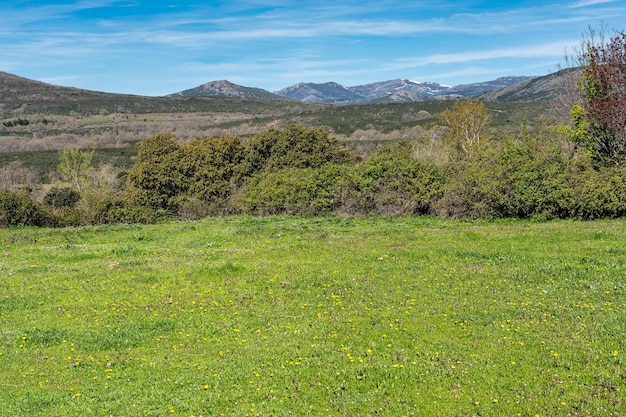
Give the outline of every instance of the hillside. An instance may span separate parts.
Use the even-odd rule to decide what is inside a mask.
[[[172,132],[182,141],[194,138],[232,134],[245,137],[274,127],[279,128],[294,123],[309,127],[324,128],[340,139],[352,144],[359,149],[375,147],[377,142],[418,136],[424,133],[420,130],[434,124],[440,111],[450,105],[449,100],[418,100],[416,86],[405,80],[362,86],[358,94],[364,97],[359,105],[332,106],[291,100],[224,96],[196,97],[149,97],[106,93],[52,85],[0,72],[0,153],[7,153],[91,146],[100,148],[123,147],[157,133]],[[524,103],[498,101],[497,98],[489,105],[493,112],[495,125],[504,126],[533,118],[537,114],[541,114],[547,105],[543,102],[536,102],[531,106]],[[354,94],[338,84],[326,85],[325,94],[334,89],[334,94]],[[554,87],[554,83],[540,83],[541,78],[529,85],[544,88]],[[395,91],[381,98],[371,98],[390,88]],[[224,95],[235,86],[222,83]],[[437,87],[432,85],[420,85],[432,93]]]
[[[279,124],[284,117],[297,118],[299,114],[316,110],[319,106],[290,100],[238,97],[151,97],[106,93],[52,85],[6,73],[0,71],[0,153],[92,146],[101,147],[123,147],[157,133],[173,132],[182,140],[200,137],[230,134],[249,135]]]
[[[563,95],[571,92],[579,75],[580,70],[576,69],[566,69],[541,77],[535,78],[478,95],[479,99],[487,101],[514,102],[536,102],[557,99]]]
[[[197,87],[169,95],[172,97],[205,97],[209,96],[218,97],[234,97],[247,98],[270,99],[284,99],[284,97],[259,88],[246,87],[237,85],[225,80],[219,80],[206,83]]]
[[[25,115],[45,114],[52,115],[88,115],[118,113],[128,113],[137,114],[160,113],[226,112],[231,113],[238,112],[249,113],[253,111],[263,114],[267,113],[267,97],[236,97],[214,96],[192,97],[153,97],[108,93],[52,85],[6,73],[0,71],[0,119]],[[289,102],[279,97],[273,96],[276,101],[271,103],[275,111],[297,111],[304,108],[302,104]]]
[[[474,96],[486,92],[514,85],[533,79],[535,77],[518,76],[500,77],[495,80],[478,83],[459,85],[452,87],[432,82],[418,82],[405,79],[399,79],[370,83],[363,85],[348,87],[332,82],[320,84],[310,83],[301,83],[279,90],[276,94],[292,100],[314,103],[320,103],[340,105],[396,103],[421,101],[435,99],[445,99]]]

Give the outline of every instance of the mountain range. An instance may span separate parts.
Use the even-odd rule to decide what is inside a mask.
[[[226,80],[213,81],[187,90],[172,94],[169,96],[188,97],[221,96],[257,98],[286,99],[310,103],[331,104],[376,104],[410,102],[434,99],[467,97],[474,96],[530,81],[538,77],[518,76],[508,76],[485,82],[452,86],[431,82],[419,82],[406,79],[397,79],[347,87],[334,82],[320,83],[299,83],[272,93],[263,89],[239,86]]]

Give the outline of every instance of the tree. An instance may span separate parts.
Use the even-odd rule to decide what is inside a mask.
[[[582,50],[578,52],[578,59],[582,68],[582,74],[578,83],[582,98],[582,102],[578,108],[574,107],[572,111],[574,130],[578,134],[572,136],[572,140],[590,147],[600,158],[617,165],[624,165],[626,161],[626,32],[617,32],[608,40],[602,30],[598,37],[591,28],[589,34],[583,41],[584,45]]]
[[[67,207],[74,207],[81,197],[79,192],[71,188],[65,187],[59,187],[61,188],[55,186],[51,188],[45,196],[43,201],[46,205],[54,208]]]
[[[353,159],[348,150],[335,139],[329,136],[327,131],[322,129],[310,129],[295,124],[287,127],[281,131],[273,129],[261,133],[252,138],[246,145],[246,150],[243,164],[246,175],[252,175],[257,172],[262,171],[275,172],[287,168],[319,168],[327,164],[344,164],[352,161]]]
[[[177,157],[179,146],[173,134],[158,134],[142,141],[137,145],[139,149],[137,161],[128,173],[126,195],[130,203],[141,206],[146,206],[156,209],[176,209],[173,199],[181,193],[181,185],[179,181]]]
[[[186,195],[190,198],[195,197],[211,205],[222,207],[233,188],[233,183],[243,157],[243,146],[239,138],[235,136],[224,136],[219,138],[209,137],[199,140],[194,140],[181,146],[179,150],[179,161],[178,165],[182,183],[186,184]]]
[[[463,152],[464,154],[468,154],[473,147],[489,139],[486,129],[491,120],[487,107],[483,102],[475,99],[467,99],[454,102],[452,110],[446,109],[441,113],[439,118],[442,124],[447,127],[447,138],[452,145]]]
[[[91,163],[95,150],[65,149],[60,154],[58,170],[64,179],[76,186],[78,192],[81,192],[88,178],[87,175],[91,169]]]

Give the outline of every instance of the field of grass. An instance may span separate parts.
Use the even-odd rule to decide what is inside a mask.
[[[460,222],[424,217],[355,219],[351,218],[231,217],[196,222],[68,229],[0,229],[0,415],[15,416],[220,416],[356,416],[375,415],[404,416],[595,416],[626,415],[626,221],[576,222]]]

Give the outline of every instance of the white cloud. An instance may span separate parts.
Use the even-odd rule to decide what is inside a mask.
[[[610,3],[615,3],[615,0],[581,0],[581,1],[571,4],[567,7],[572,8],[580,8]]]

